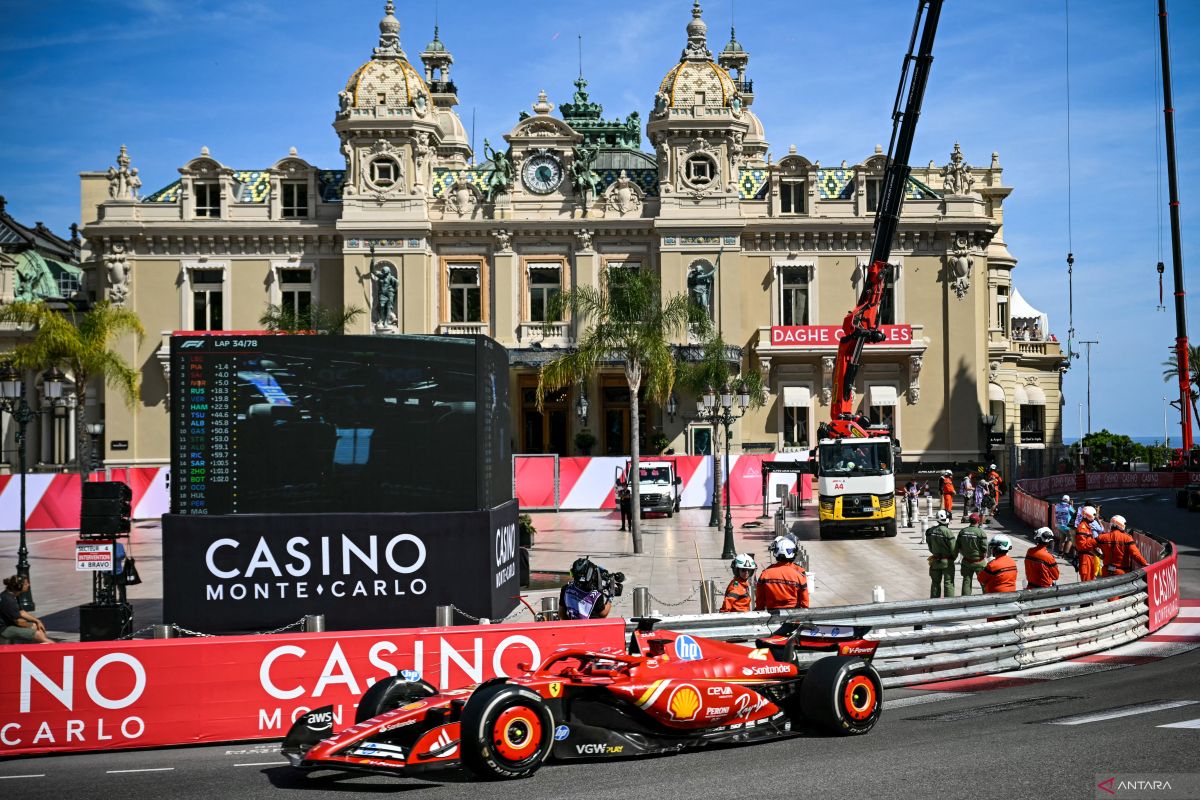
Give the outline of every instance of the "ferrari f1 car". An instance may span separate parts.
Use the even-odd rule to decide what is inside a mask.
[[[633,633],[628,650],[561,648],[519,676],[493,679],[472,687],[440,692],[423,680],[396,676],[374,683],[361,698],[354,725],[335,733],[332,706],[321,707],[296,720],[281,749],[292,765],[302,769],[333,769],[409,775],[462,766],[484,780],[529,777],[549,758],[560,760],[663,754],[707,746],[766,741],[795,735],[801,727],[814,727],[839,735],[864,735],[876,724],[883,706],[880,676],[870,664],[878,643],[865,639],[867,627],[799,627],[788,624],[753,648],[650,628]],[[804,652],[830,653],[813,661]]]

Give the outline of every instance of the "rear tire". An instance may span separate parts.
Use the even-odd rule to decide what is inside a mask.
[[[866,733],[878,722],[882,709],[882,683],[876,670],[860,658],[831,656],[816,661],[805,675],[801,690],[801,709],[808,720],[836,735],[861,735]]]
[[[503,780],[529,777],[537,770],[549,754],[553,743],[554,723],[551,715],[540,696],[526,688],[506,683],[496,683],[484,687],[472,694],[464,707],[460,722],[462,763],[477,777],[490,780]]]
[[[355,723],[357,724],[398,708],[408,703],[418,701],[437,694],[437,690],[425,680],[409,681],[396,675],[379,680],[366,690],[359,703],[355,715]]]

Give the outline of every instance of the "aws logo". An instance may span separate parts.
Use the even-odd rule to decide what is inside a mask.
[[[690,721],[695,719],[701,707],[701,696],[695,687],[689,684],[684,684],[677,687],[670,696],[668,702],[668,710],[673,720],[680,721]]]

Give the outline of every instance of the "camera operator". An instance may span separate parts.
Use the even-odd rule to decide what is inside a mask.
[[[607,617],[611,610],[613,598],[621,595],[625,577],[623,573],[612,573],[593,563],[587,556],[573,562],[571,569],[572,580],[560,591],[560,615],[563,620],[597,619]]]

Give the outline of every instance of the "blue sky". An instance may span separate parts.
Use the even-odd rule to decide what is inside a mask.
[[[265,168],[294,146],[312,163],[339,169],[342,163],[330,124],[345,78],[371,54],[383,0],[193,0],[110,0],[87,2],[0,0],[0,98],[0,190],[17,219],[45,222],[60,233],[79,217],[78,171],[106,169],[125,143],[150,192],[176,179],[178,167],[205,145],[224,163],[240,169]],[[1160,121],[1155,0],[1072,0],[1070,17],[1073,204],[1076,327],[1080,339],[1100,339],[1092,358],[1092,425],[1137,435],[1161,434],[1164,396],[1172,391],[1159,375],[1174,335],[1173,313],[1156,312],[1160,206],[1170,308],[1170,249],[1164,156],[1161,199],[1157,188],[1156,122]],[[1006,203],[1006,241],[1019,262],[1013,279],[1028,300],[1051,316],[1051,329],[1065,340],[1067,321],[1066,17],[1060,0],[947,0],[935,49],[935,63],[913,152],[914,163],[944,163],[957,140],[970,163],[986,166],[996,150],[1013,193]],[[679,58],[691,0],[609,0],[599,3],[440,0],[441,37],[454,54],[464,124],[497,142],[544,87],[556,104],[569,98],[578,68],[577,34],[584,34],[584,67],[593,97],[611,118],[638,109],[645,120],[660,78]],[[750,52],[758,113],[777,157],[795,143],[801,153],[824,163],[859,162],[890,135],[889,115],[916,2],[901,0],[741,0],[736,7],[738,38]],[[1200,3],[1171,0],[1175,107],[1191,332],[1200,339],[1199,215],[1194,207],[1200,160],[1200,54],[1186,45],[1200,40]],[[435,3],[397,2],[403,45],[413,60],[433,34]],[[1085,400],[1085,369],[1081,359],[1066,377],[1065,434],[1077,434],[1077,404]],[[727,42],[732,0],[704,2],[713,50]]]

